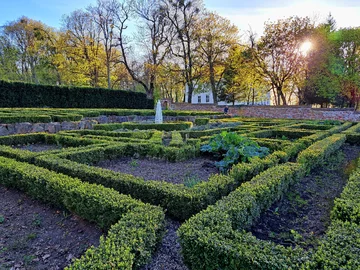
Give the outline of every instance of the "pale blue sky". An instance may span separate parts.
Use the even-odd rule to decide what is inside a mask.
[[[249,29],[249,25],[256,32],[261,34],[264,22],[268,19],[272,21],[294,15],[303,16],[309,16],[315,18],[320,21],[324,19],[330,11],[335,18],[339,27],[356,26],[360,26],[360,0],[354,0],[289,0],[285,1],[281,0],[247,0],[243,1],[239,0],[204,0],[205,6],[210,10],[217,11],[219,14],[228,18],[243,31]],[[61,23],[61,18],[63,14],[68,14],[74,10],[85,7],[97,1],[95,0],[0,0],[0,26],[9,21],[15,20],[23,15],[36,20],[39,20],[50,26],[59,28]]]

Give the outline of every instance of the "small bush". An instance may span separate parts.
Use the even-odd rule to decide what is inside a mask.
[[[202,125],[206,125],[208,124],[210,119],[208,118],[196,118],[195,121],[195,125],[199,126]]]

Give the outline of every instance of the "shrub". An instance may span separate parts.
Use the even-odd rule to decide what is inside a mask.
[[[169,146],[175,147],[179,147],[183,146],[184,142],[183,143],[183,139],[180,133],[181,132],[174,131],[172,132],[171,133],[171,140],[169,144]]]
[[[210,119],[208,118],[196,118],[195,121],[195,125],[206,125],[208,124]]]
[[[356,171],[352,173],[340,197],[341,198],[336,198],[334,202],[334,206],[332,212],[332,219],[338,219],[344,221],[349,221],[360,225],[360,166]]]
[[[310,170],[316,167],[321,165],[328,156],[341,147],[346,140],[346,136],[341,134],[337,134],[326,138],[320,141],[316,142],[298,155],[297,162],[303,164]]]
[[[360,250],[360,228],[359,224],[350,223],[350,222],[333,221],[325,236],[321,241],[319,246],[311,261],[306,264],[306,269],[334,269],[332,270],[341,269],[360,269],[360,262],[359,258]]]

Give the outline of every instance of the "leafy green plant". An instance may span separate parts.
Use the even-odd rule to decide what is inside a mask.
[[[137,160],[136,159],[132,159],[130,163],[128,164],[133,168],[137,168],[139,165]]]
[[[208,144],[201,146],[200,150],[203,152],[208,152],[213,154],[217,158],[222,159],[214,164],[223,172],[226,172],[231,166],[239,161],[244,162],[249,162],[251,158],[256,157],[262,158],[269,154],[269,149],[265,147],[261,147],[254,141],[246,137],[244,137],[234,132],[229,132],[224,131],[216,135],[211,138]]]

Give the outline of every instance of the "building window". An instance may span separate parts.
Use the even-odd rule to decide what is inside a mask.
[[[206,103],[209,103],[210,102],[210,98],[209,95],[206,95]]]
[[[201,96],[199,94],[198,99],[198,103],[201,103]]]

